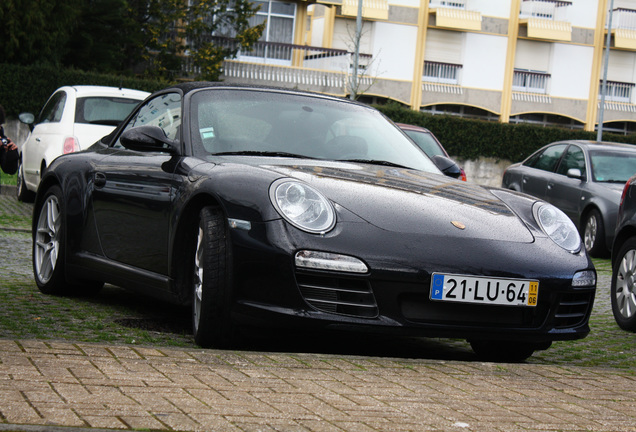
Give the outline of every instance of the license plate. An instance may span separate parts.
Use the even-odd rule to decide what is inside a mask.
[[[433,273],[431,283],[431,299],[434,300],[455,302],[534,307],[537,303],[539,282],[535,280],[479,277],[449,274]]]

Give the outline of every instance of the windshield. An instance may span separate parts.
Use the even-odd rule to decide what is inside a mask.
[[[609,182],[624,183],[632,176],[636,173],[636,152],[590,151],[590,156],[592,167],[592,172],[593,180],[597,182]]]
[[[344,101],[335,101],[309,95],[297,95],[280,92],[234,89],[215,89],[197,92],[191,99],[191,131],[194,153],[199,156],[225,155],[297,157],[325,160],[356,161],[366,161],[440,173],[432,161],[377,111],[364,106]]]

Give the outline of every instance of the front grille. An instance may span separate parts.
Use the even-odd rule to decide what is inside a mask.
[[[561,329],[566,328],[575,327],[583,323],[587,319],[593,299],[594,291],[590,292],[572,293],[561,294],[558,306],[555,313],[555,317],[554,326]]]
[[[296,274],[297,282],[301,293],[305,301],[314,308],[324,312],[366,318],[374,318],[378,316],[378,307],[370,285],[366,280],[354,279],[342,277],[316,275]]]

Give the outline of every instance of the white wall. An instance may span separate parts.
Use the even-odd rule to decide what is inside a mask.
[[[466,7],[468,10],[481,12],[482,15],[486,16],[502,18],[508,19],[510,15],[511,4],[511,0],[467,0]]]
[[[468,87],[502,91],[503,86],[505,67],[507,38],[505,37],[490,35],[472,34],[468,33],[465,42],[463,67],[462,74],[462,86]]]
[[[598,2],[603,0],[573,0],[572,4],[569,8],[568,13],[568,20],[573,26],[577,27],[590,28],[594,29],[596,26]],[[609,0],[608,1],[609,6]]]
[[[403,6],[407,6],[412,7],[419,8],[420,4],[420,0],[388,0],[388,4],[390,5]],[[425,0],[428,1],[430,0]]]
[[[561,97],[577,99],[588,99],[593,57],[593,47],[554,43],[552,53],[551,66],[550,95],[557,97]]]
[[[374,31],[373,50],[374,61],[372,66],[371,75],[375,75],[380,78],[411,81],[413,78],[415,49],[417,36],[417,28],[413,26],[406,26],[380,22],[376,22]]]

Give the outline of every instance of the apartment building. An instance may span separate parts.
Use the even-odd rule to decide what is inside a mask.
[[[362,32],[357,51],[355,42],[358,0],[278,1],[259,1],[261,9],[253,22],[267,21],[267,30],[254,49],[224,63],[224,81],[276,85],[345,96],[350,94],[353,59],[357,52],[359,60],[356,91],[362,100],[395,101],[417,110],[514,123],[526,122],[594,131],[602,111],[604,130],[625,133],[636,132],[636,0],[362,0]],[[605,50],[608,31],[610,36],[610,51]]]

